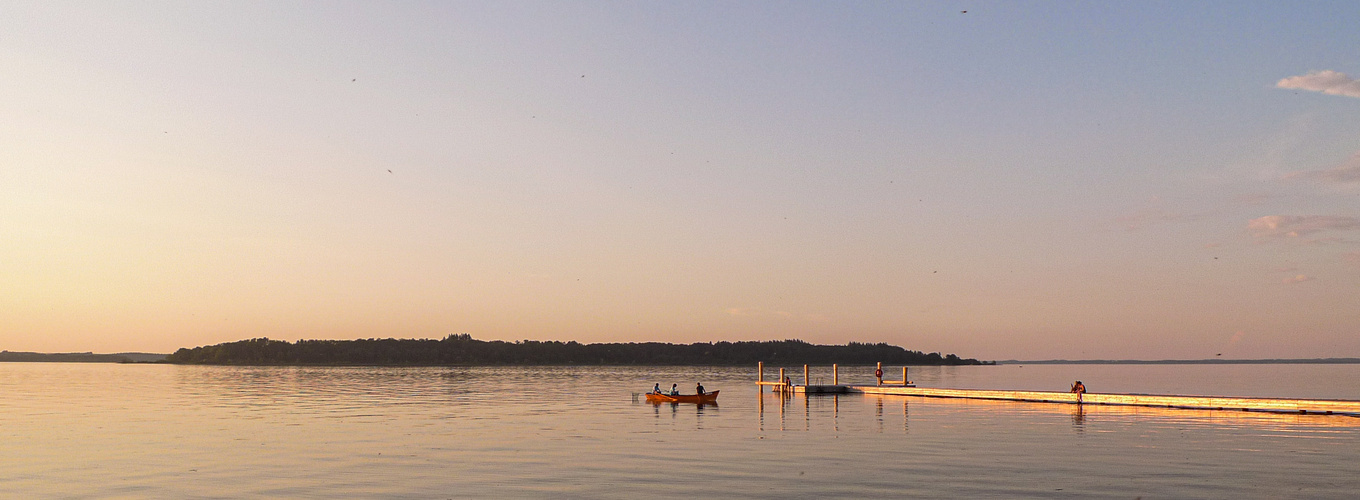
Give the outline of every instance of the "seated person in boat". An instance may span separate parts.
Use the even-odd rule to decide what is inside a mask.
[[[658,382],[656,383],[652,391],[653,394],[661,394],[662,392]]]
[[[696,386],[696,394],[701,395],[705,394],[704,388],[701,383],[697,383]]]
[[[670,392],[670,395],[674,396],[678,396],[679,394],[678,388],[678,384],[673,384],[672,388]]]

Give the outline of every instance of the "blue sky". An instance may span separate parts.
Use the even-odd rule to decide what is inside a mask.
[[[1360,6],[1350,3],[745,3],[5,3],[0,11],[0,215],[0,309],[0,346],[10,350],[155,351],[248,338],[436,337],[465,331],[478,338],[672,342],[798,338],[815,342],[878,341],[981,358],[1175,358],[1360,356],[1360,182],[1360,96],[1357,87]]]

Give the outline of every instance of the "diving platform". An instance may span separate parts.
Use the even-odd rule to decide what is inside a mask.
[[[780,393],[837,394],[854,392],[851,386],[839,384],[839,369],[838,364],[832,364],[832,385],[810,384],[811,379],[809,365],[803,365],[803,385],[796,385],[786,374],[784,368],[780,368],[778,378],[774,381],[766,381],[765,376],[764,362],[758,362],[758,376],[756,384],[763,393],[764,386],[770,386],[773,391]],[[875,372],[878,387],[889,385],[904,388],[911,388],[915,387],[908,375],[908,367],[902,367],[902,380],[883,380],[882,363],[878,363]]]

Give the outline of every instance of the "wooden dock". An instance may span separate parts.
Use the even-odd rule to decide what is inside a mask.
[[[857,393],[942,398],[957,398],[1050,403],[1112,405],[1211,410],[1309,414],[1334,414],[1360,416],[1360,401],[1320,399],[1291,399],[1201,396],[1091,393],[1079,394],[1066,392],[955,389],[881,386],[847,386],[846,392]]]
[[[875,369],[876,385],[840,385],[838,365],[832,365],[832,385],[810,385],[809,366],[803,365],[803,385],[794,385],[781,367],[778,382],[765,381],[764,364],[759,363],[757,384],[762,388],[767,385],[782,393],[825,394],[844,394],[853,393],[923,397],[1066,404],[1082,404],[1208,410],[1258,412],[1285,414],[1308,414],[1360,416],[1360,401],[1354,400],[1273,398],[1134,394],[1088,393],[968,389],[926,388],[917,387],[909,380],[907,368],[902,367],[902,380],[884,380],[881,362]]]

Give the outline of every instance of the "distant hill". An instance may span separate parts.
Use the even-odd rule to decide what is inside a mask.
[[[0,351],[0,362],[106,362],[117,363],[150,362],[164,361],[167,355],[163,354],[144,353],[136,352],[108,354],[95,354],[90,352],[78,353],[45,353]]]
[[[1355,364],[1360,363],[1360,358],[1311,358],[1309,359],[1210,359],[1188,360],[1036,360],[1027,361],[1015,360],[996,361],[1000,365],[1021,364],[1041,365],[1046,364]]]
[[[583,344],[575,342],[537,341],[512,342],[475,340],[466,334],[448,336],[441,340],[417,339],[301,340],[295,343],[261,338],[178,350],[167,358],[170,363],[244,365],[746,365],[763,361],[770,365],[821,364],[870,364],[878,362],[900,365],[983,365],[977,359],[963,359],[953,354],[925,353],[883,343],[869,344],[852,342],[845,345],[815,345],[800,340],[728,342],[684,344],[654,343],[611,343]]]

